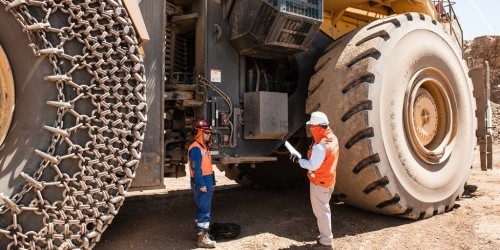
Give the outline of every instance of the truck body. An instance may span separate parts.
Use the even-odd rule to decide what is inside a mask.
[[[311,143],[304,126],[311,112],[321,111],[328,115],[332,129],[339,139],[340,153],[335,191],[338,198],[348,204],[379,213],[415,219],[427,218],[450,210],[461,193],[471,167],[477,138],[481,139],[485,162],[492,146],[485,126],[487,101],[484,82],[488,79],[479,70],[470,76],[477,79],[473,84],[462,56],[462,32],[450,1],[409,0],[167,0],[17,1],[0,0],[0,4],[5,10],[0,15],[0,73],[2,96],[0,103],[4,115],[0,121],[1,199],[0,245],[2,249],[71,248],[92,248],[118,212],[127,190],[164,188],[169,179],[186,175],[187,152],[196,120],[205,118],[212,127],[214,164],[230,178],[243,185],[259,187],[290,187],[307,183],[305,171],[291,162],[283,144],[287,140],[304,154]],[[475,96],[483,101],[476,105]]]

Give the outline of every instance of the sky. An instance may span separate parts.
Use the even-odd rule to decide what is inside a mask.
[[[471,40],[478,36],[489,35],[495,35],[500,36],[500,0],[453,0],[454,3],[453,8],[458,17],[464,33],[464,40]],[[447,3],[447,0],[443,1]]]

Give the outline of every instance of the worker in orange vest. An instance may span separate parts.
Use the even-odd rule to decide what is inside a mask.
[[[195,140],[190,146],[188,150],[188,161],[190,173],[191,186],[194,192],[194,196],[196,207],[196,218],[197,242],[197,246],[203,248],[215,248],[216,242],[209,238],[208,230],[210,225],[211,213],[211,208],[213,189],[215,182],[209,145],[211,140],[211,129],[206,120],[198,120],[195,125]]]
[[[327,116],[322,112],[313,112],[309,120],[306,124],[313,137],[314,141],[309,150],[307,156],[308,159],[300,159],[299,155],[292,153],[291,158],[293,162],[298,162],[301,167],[308,170],[308,177],[310,181],[310,198],[313,211],[316,218],[320,235],[319,235],[314,249],[333,249],[333,236],[331,222],[331,212],[329,203],[333,192],[336,179],[336,170],[339,154],[339,149],[337,137],[333,133],[329,126],[329,122]]]

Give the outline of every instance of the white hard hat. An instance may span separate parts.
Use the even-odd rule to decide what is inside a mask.
[[[322,112],[317,111],[312,113],[309,121],[305,123],[308,125],[328,125],[329,123],[327,116]]]

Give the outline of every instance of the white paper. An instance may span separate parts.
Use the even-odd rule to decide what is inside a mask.
[[[287,141],[285,141],[285,146],[291,154],[294,154],[298,156],[300,160],[301,157],[302,158],[301,154]]]

